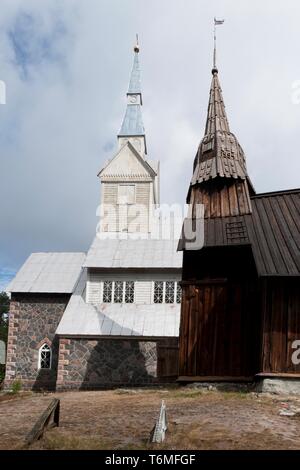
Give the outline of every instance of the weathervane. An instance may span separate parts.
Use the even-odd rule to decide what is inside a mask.
[[[213,68],[212,72],[214,73],[219,71],[218,70],[216,64],[216,27],[223,24],[225,20],[217,20],[215,16],[214,18],[214,49],[213,64]]]

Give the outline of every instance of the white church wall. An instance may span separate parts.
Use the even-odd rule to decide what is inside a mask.
[[[100,231],[105,232],[111,232],[122,231],[147,233],[150,229],[149,225],[149,221],[152,205],[153,182],[109,182],[102,183],[102,195],[101,199],[103,204],[103,218],[100,225]]]
[[[150,274],[136,271],[118,272],[109,271],[108,273],[101,271],[97,272],[95,271],[88,273],[87,290],[87,294],[86,299],[87,303],[93,303],[97,304],[102,303],[103,289],[103,281],[134,281],[134,304],[149,304],[153,303],[153,299],[154,281],[173,281],[177,284],[181,279],[181,272],[176,273],[165,270],[163,271],[154,272]]]

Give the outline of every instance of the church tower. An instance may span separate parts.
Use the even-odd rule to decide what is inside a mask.
[[[205,130],[205,134],[199,146],[194,162],[192,179],[188,192],[187,201],[191,206],[192,219],[196,219],[199,213],[197,205],[202,205],[204,218],[203,224],[198,225],[196,230],[204,226],[204,244],[200,247],[188,245],[183,239],[181,246],[183,250],[183,270],[179,360],[179,376],[182,381],[199,380],[215,378],[245,380],[253,375],[258,363],[258,350],[257,346],[259,325],[257,298],[254,294],[256,287],[256,270],[250,241],[248,228],[252,215],[252,203],[251,198],[254,193],[247,171],[244,153],[236,137],[231,131],[226,113],[216,64],[214,60]]]
[[[145,130],[142,117],[142,107],[143,103],[141,85],[139,54],[140,50],[138,40],[134,48],[134,54],[133,65],[127,93],[127,105],[121,128],[117,136],[118,144],[117,153],[104,166],[98,174],[101,184],[102,219],[100,225],[100,235],[107,232],[118,233],[141,233],[146,234],[151,233],[153,210],[159,203],[159,163],[148,159]]]
[[[205,134],[200,144],[195,158],[193,175],[188,195],[188,203],[194,204],[204,204],[204,218],[239,216],[251,213],[251,207],[250,194],[254,192],[247,171],[244,152],[235,136],[230,129],[224,103],[216,65],[214,64],[212,71],[212,77],[206,123]]]

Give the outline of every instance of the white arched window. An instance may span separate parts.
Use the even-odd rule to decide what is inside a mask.
[[[52,351],[48,344],[44,343],[40,348],[39,351],[39,355],[38,368],[41,369],[51,369],[52,355]]]

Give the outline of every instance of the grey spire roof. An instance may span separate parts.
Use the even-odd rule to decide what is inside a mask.
[[[133,66],[130,79],[128,91],[128,94],[141,94],[141,87],[140,68],[138,54],[138,52],[135,52]]]
[[[118,135],[119,137],[128,136],[145,136],[145,131],[142,118],[142,114],[141,110],[142,100],[141,84],[140,75],[140,70],[138,54],[139,49],[137,45],[134,50],[134,60],[127,95],[128,102],[125,114],[120,131]],[[135,101],[132,95],[138,95],[138,96]]]
[[[120,136],[141,136],[145,135],[145,131],[142,118],[141,105],[139,104],[128,104],[119,135]]]

